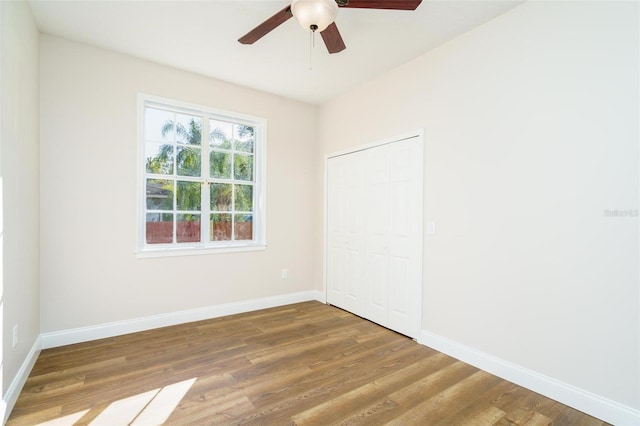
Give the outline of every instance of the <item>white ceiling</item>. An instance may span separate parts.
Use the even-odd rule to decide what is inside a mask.
[[[241,45],[237,39],[288,4],[287,0],[175,1],[88,1],[30,0],[30,5],[37,24],[41,32],[100,47],[313,104],[320,104],[385,71],[393,68],[513,8],[525,0],[473,1],[424,0],[416,11],[397,11],[340,8],[336,22],[347,47],[345,51],[332,55],[328,54],[320,36],[316,36],[314,49],[310,51],[310,37],[294,19],[290,19],[253,45]]]

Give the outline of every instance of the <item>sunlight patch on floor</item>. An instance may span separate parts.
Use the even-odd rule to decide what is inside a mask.
[[[89,425],[94,426],[105,426],[128,425],[142,426],[161,425],[166,421],[198,378],[193,378],[187,380],[139,394],[113,402],[96,417]],[[41,423],[37,426],[71,426],[91,410],[87,409],[76,413]]]
[[[36,426],[63,426],[72,425],[85,415],[89,410],[89,409],[75,413],[49,421],[42,423]]]
[[[194,377],[193,379],[187,380],[170,385],[164,387],[138,416],[133,422],[131,426],[155,425],[159,425],[165,422],[196,380]]]
[[[135,395],[131,397],[119,400],[112,403],[93,420],[89,425],[96,426],[104,426],[127,425],[141,413],[150,402],[160,391],[160,388],[147,392]]]

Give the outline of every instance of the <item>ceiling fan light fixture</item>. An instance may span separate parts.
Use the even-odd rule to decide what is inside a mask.
[[[324,31],[334,20],[337,15],[339,7],[335,0],[293,0],[291,6],[291,12],[305,30],[319,31]]]

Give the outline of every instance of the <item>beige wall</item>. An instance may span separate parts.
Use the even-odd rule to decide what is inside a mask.
[[[39,164],[38,140],[39,136],[39,97],[38,56],[39,36],[27,2],[11,2],[1,1],[0,5],[1,15],[1,61],[0,82],[1,128],[0,139],[1,165],[0,172],[3,188],[3,227],[0,233],[2,245],[2,296],[0,300],[2,311],[2,388],[3,396],[32,348],[40,332],[39,325]],[[12,329],[18,325],[18,342],[15,349],[12,345]]]
[[[308,277],[321,254],[313,239],[320,218],[313,186],[316,174],[316,108],[308,105],[129,57],[44,35],[41,39],[41,211],[42,237],[41,321],[43,333],[58,331],[192,309],[311,290],[320,286]],[[267,159],[267,251],[144,259],[136,259],[136,105],[138,92],[171,98],[186,102],[263,117],[268,120]],[[281,279],[281,268],[288,268],[288,279]]]
[[[607,217],[606,210],[635,210],[639,209],[638,90],[638,3],[626,2],[529,2],[405,65],[383,75],[322,106],[319,114],[321,156],[423,127],[425,131],[425,221],[436,221],[436,235],[425,235],[423,330],[630,407],[640,408],[640,350],[638,217]]]

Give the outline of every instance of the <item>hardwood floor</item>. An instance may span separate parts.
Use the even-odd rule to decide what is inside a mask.
[[[7,425],[32,425],[54,421],[58,424],[141,424],[208,425],[222,424],[289,425],[365,424],[424,425],[604,425],[601,421],[414,342],[410,339],[336,308],[316,302],[297,304],[175,326],[42,351],[10,416]]]

